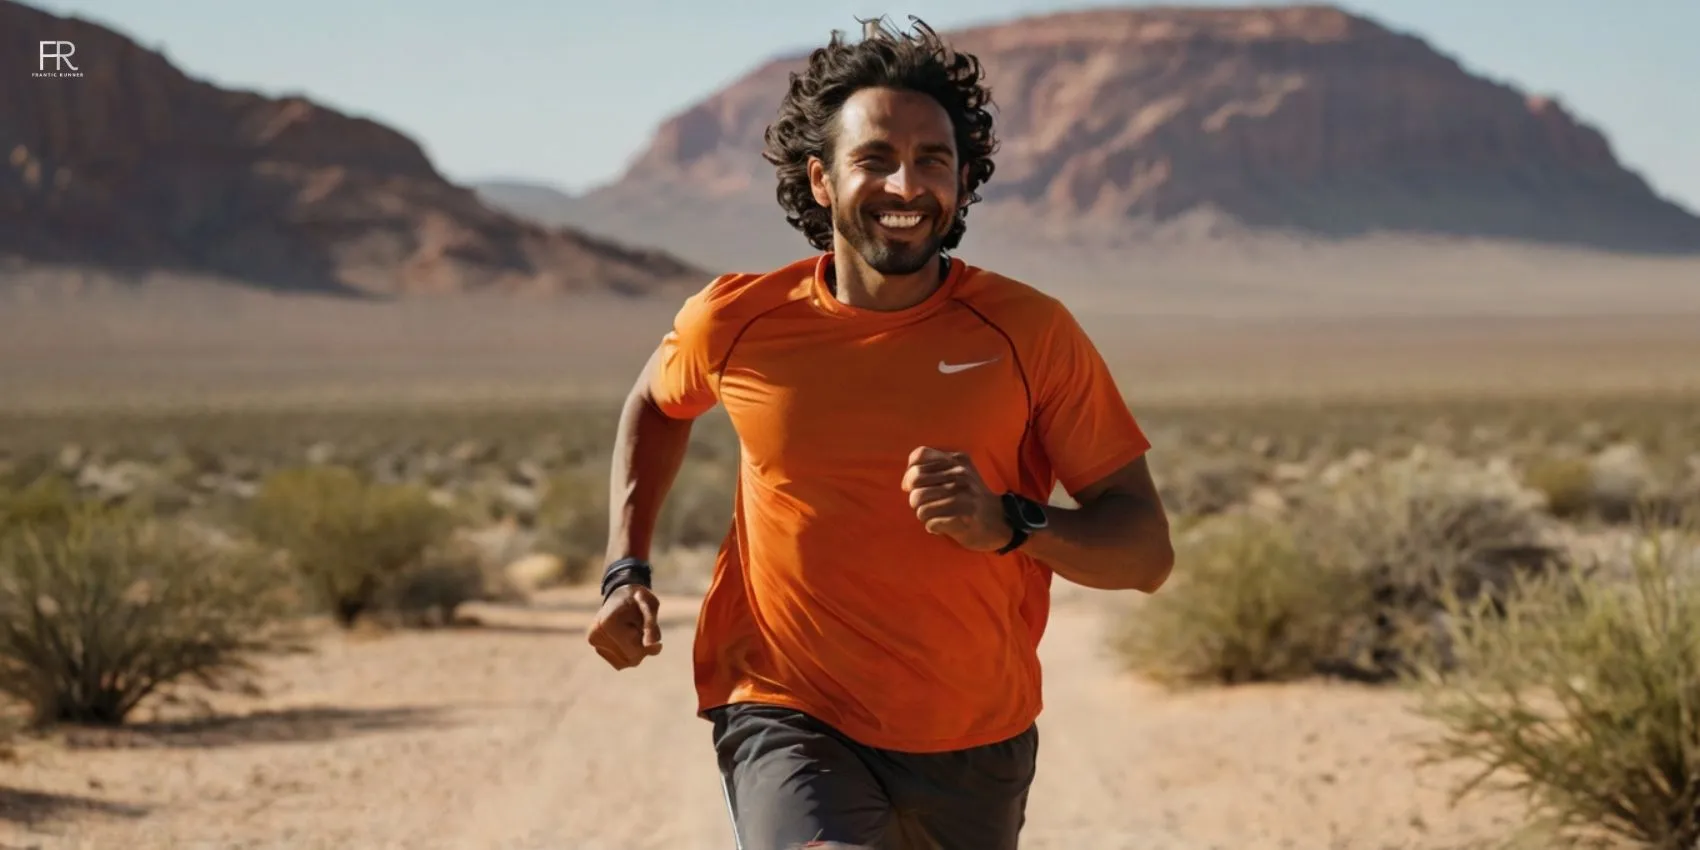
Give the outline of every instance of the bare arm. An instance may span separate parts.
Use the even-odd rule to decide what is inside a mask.
[[[656,406],[651,390],[652,381],[659,366],[659,352],[649,360],[625,402],[615,434],[609,486],[609,531],[606,556],[609,562],[626,557],[649,558],[653,534],[660,510],[686,455],[694,420],[670,418]]]
[[[1154,594],[1170,576],[1174,559],[1168,519],[1152,479],[1146,459],[1142,457],[1073,496],[1080,508],[1047,507],[1047,528],[1033,533],[1022,550],[1051,567],[1060,576],[1086,587],[1109,590],[1131,589]]]

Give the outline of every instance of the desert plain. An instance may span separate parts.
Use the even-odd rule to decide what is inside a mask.
[[[677,305],[667,298],[536,301],[453,299],[363,303],[239,292],[182,280],[62,301],[17,297],[0,316],[0,455],[10,473],[35,463],[119,498],[154,487],[175,493],[185,516],[207,515],[273,468],[340,461],[493,508],[462,524],[492,584],[468,593],[449,621],[422,626],[374,621],[345,628],[308,613],[308,652],[261,659],[249,691],[222,692],[189,685],[150,696],[121,727],[63,723],[14,735],[0,772],[0,845],[13,848],[731,848],[706,722],[692,716],[689,655],[695,609],[725,517],[735,443],[716,413],[699,425],[698,474],[682,477],[677,537],[662,556],[666,650],[634,671],[611,671],[582,640],[596,594],[566,562],[601,549],[595,514],[548,507],[568,480],[594,503],[618,399]],[[1262,505],[1287,477],[1345,462],[1395,462],[1418,445],[1522,473],[1547,453],[1633,455],[1642,475],[1679,488],[1700,460],[1700,317],[1688,293],[1652,303],[1596,295],[1592,302],[1494,312],[1456,296],[1432,310],[1378,309],[1348,289],[1317,295],[1335,315],[1236,315],[1224,298],[1145,311],[1139,298],[1107,291],[1068,293],[1157,444],[1151,457],[1180,533],[1195,519]],[[1043,645],[1047,699],[1025,848],[1220,848],[1465,848],[1503,839],[1526,821],[1524,799],[1499,791],[1450,800],[1469,764],[1419,765],[1419,744],[1438,728],[1415,712],[1406,688],[1326,677],[1172,688],[1130,667],[1117,633],[1168,592],[1141,600],[1057,583],[1055,612]],[[1580,519],[1559,524],[1576,547],[1612,553],[1634,534],[1620,523]],[[542,575],[517,574],[513,566],[541,552],[577,553]],[[1420,286],[1388,297],[1422,305]],[[1183,546],[1177,580],[1191,569]]]

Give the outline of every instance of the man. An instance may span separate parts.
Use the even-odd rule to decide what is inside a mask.
[[[588,640],[615,669],[633,668],[662,647],[646,559],[655,518],[685,452],[692,419],[718,403],[726,407],[743,447],[732,524],[701,611],[693,654],[699,713],[710,720],[738,848],[753,850],[811,846],[1015,848],[1034,774],[1041,695],[1037,645],[1046,623],[1052,574],[1092,588],[1156,591],[1172,568],[1168,525],[1143,458],[1149,446],[1095,348],[1061,303],[1035,289],[944,254],[959,244],[976,188],[991,176],[995,141],[976,59],[952,52],[922,23],[915,37],[877,29],[855,46],[834,38],[794,81],[767,138],[766,158],[777,166],[781,206],[819,254],[764,274],[724,274],[687,300],[626,403],[616,436],[605,600]],[[1059,480],[1081,506],[1071,511],[1044,504]]]

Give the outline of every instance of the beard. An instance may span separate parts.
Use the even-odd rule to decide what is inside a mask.
[[[870,219],[882,212],[894,212],[890,210],[871,211],[863,208],[847,211],[835,206],[832,212],[834,227],[869,267],[880,274],[889,276],[913,274],[922,270],[938,256],[954,219],[945,219],[935,205],[925,204],[905,212],[916,212],[926,216],[927,230],[916,229],[915,233],[903,239],[893,238],[880,232]]]

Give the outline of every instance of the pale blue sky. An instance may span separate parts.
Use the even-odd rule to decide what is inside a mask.
[[[816,45],[834,28],[856,31],[855,17],[918,15],[939,29],[1058,9],[1130,4],[1072,0],[556,0],[291,0],[287,3],[229,0],[26,0],[31,6],[97,20],[167,54],[188,73],[217,83],[275,94],[298,92],[342,110],[383,121],[413,136],[451,180],[521,177],[576,191],[615,177],[662,119],[736,78],[770,55]],[[1424,38],[1472,70],[1537,93],[1556,94],[1574,113],[1605,130],[1620,158],[1666,195],[1700,212],[1700,0],[1351,0],[1341,6]]]

